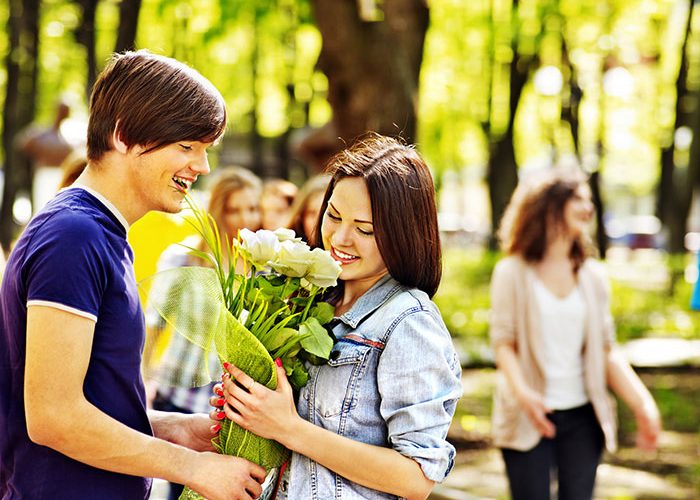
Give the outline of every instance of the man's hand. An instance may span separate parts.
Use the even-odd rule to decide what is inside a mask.
[[[164,412],[150,410],[149,415],[155,436],[165,440],[191,449],[197,451],[215,451],[211,442],[212,434],[210,430],[211,422],[206,414],[188,414]]]
[[[186,484],[209,500],[251,500],[259,497],[262,492],[262,484],[265,478],[265,469],[241,458],[221,455],[214,453],[203,453],[198,459],[198,467],[193,472],[192,480]]]

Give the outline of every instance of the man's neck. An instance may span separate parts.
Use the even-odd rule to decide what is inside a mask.
[[[88,165],[75,182],[95,191],[101,195],[111,203],[122,215],[130,225],[142,217],[148,211],[141,207],[141,204],[132,199],[131,190],[125,181],[128,177],[125,166],[116,164],[105,164],[101,161],[99,167],[88,161]]]

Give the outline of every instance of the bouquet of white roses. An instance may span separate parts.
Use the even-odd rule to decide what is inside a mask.
[[[209,263],[211,267],[183,267],[160,272],[153,277],[149,297],[151,305],[174,330],[202,350],[201,363],[192,380],[185,382],[193,387],[213,381],[212,373],[221,372],[208,366],[209,353],[215,350],[221,363],[232,363],[247,373],[258,382],[274,390],[277,384],[274,359],[281,358],[291,385],[297,390],[309,380],[305,362],[318,364],[326,361],[335,342],[323,325],[332,319],[334,310],[330,304],[319,300],[319,296],[327,287],[335,286],[341,267],[325,250],[317,248],[312,250],[289,229],[251,231],[244,229],[233,242],[223,241],[212,217],[188,196],[187,201],[195,216],[192,223],[208,247],[208,252],[189,247],[190,253]],[[220,453],[243,457],[269,469],[280,466],[288,456],[288,451],[278,443],[258,437],[225,418],[215,445]],[[181,498],[198,498],[197,494],[187,489]]]

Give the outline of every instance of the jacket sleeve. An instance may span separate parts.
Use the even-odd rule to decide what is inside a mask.
[[[590,259],[586,262],[596,285],[597,296],[600,301],[600,310],[603,315],[603,319],[602,323],[603,329],[603,337],[606,347],[610,347],[616,343],[616,331],[610,305],[611,289],[608,277],[605,269],[601,262]]]
[[[393,449],[419,463],[427,479],[439,482],[445,478],[454,465],[455,449],[446,439],[447,432],[455,412],[457,403],[462,393],[460,364],[449,334],[437,313],[422,310],[417,312],[411,312],[398,319],[394,333],[390,336],[379,362],[377,380],[381,398],[380,411],[387,424],[389,441]]]
[[[516,292],[515,275],[517,270],[513,261],[505,258],[496,265],[492,276],[490,293],[491,297],[490,334],[491,345],[494,350],[499,343],[514,343],[516,339]]]

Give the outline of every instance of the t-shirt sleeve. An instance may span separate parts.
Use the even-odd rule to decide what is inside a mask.
[[[33,251],[28,256],[25,266],[27,289],[27,306],[44,305],[64,310],[96,321],[107,280],[104,264],[106,250],[102,244],[102,230],[98,224],[91,219],[77,215],[59,214],[46,222],[37,232],[32,243]]]
[[[455,412],[457,402],[462,394],[461,377],[461,367],[450,337],[443,324],[427,310],[409,314],[400,321],[388,341],[380,358],[377,377],[381,399],[380,411],[388,426],[388,439],[393,449],[419,463],[427,479],[439,482],[445,478],[454,465],[455,449],[446,439],[447,432]]]

